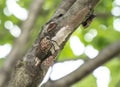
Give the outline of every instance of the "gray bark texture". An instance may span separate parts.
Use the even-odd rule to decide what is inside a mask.
[[[95,6],[99,1],[100,0],[63,0],[60,5],[59,7],[49,22],[48,22],[44,25],[42,30],[39,34],[36,40],[33,44],[31,48],[26,54],[23,58],[18,61],[17,62],[13,70],[9,80],[8,84],[1,86],[2,87],[37,87],[43,79],[46,74],[49,67],[53,64],[56,59],[57,56],[63,48],[70,36],[81,23],[85,21],[88,16],[90,16],[90,14],[93,10]]]
[[[6,85],[8,81],[10,77],[9,77],[15,65],[17,60],[21,58],[22,58],[22,56],[26,53],[27,49],[27,46],[26,48],[28,41],[29,39],[30,41],[30,36],[31,32],[29,31],[32,31],[34,25],[41,10],[41,8],[43,4],[44,0],[33,0],[29,9],[29,14],[27,20],[24,21],[21,26],[22,32],[20,36],[18,36],[20,37],[16,39],[13,45],[13,47],[11,51],[7,57],[6,56],[6,61],[5,61],[3,66],[1,70],[0,71],[0,87],[4,87],[5,83]]]

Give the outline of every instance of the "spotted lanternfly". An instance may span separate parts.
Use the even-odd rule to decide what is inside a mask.
[[[83,23],[82,21],[82,25],[85,29],[86,28],[90,25],[92,21],[96,16],[94,14],[90,14],[86,19]]]
[[[36,52],[35,56],[38,58],[42,61],[44,60],[53,54],[53,52],[56,52],[56,47],[55,49],[54,42],[57,46],[58,45],[56,41],[51,40],[49,36],[45,36],[44,39],[43,37],[39,43],[38,47],[36,48]],[[37,64],[35,65],[38,65],[39,61],[35,63]],[[52,48],[54,51],[51,51]]]
[[[40,41],[39,46],[40,51],[45,52],[46,52],[50,49],[52,45],[51,46],[51,41],[49,37],[50,36],[47,36],[45,37]]]

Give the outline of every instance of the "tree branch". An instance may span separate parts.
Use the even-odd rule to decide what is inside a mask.
[[[47,23],[45,25],[43,28],[43,29],[38,36],[38,37],[33,45],[33,46],[29,51],[24,57],[24,58],[19,61],[16,66],[12,74],[11,78],[9,82],[8,87],[37,87],[37,86],[43,79],[48,69],[54,61],[56,58],[58,54],[63,48],[65,44],[70,36],[75,30],[83,21],[88,15],[94,7],[98,2],[100,0],[77,0],[72,2],[75,2],[71,4],[68,5],[70,6],[65,7],[66,8],[63,15],[62,16],[60,12],[56,12],[52,19]],[[65,2],[65,0],[62,1]],[[65,5],[63,5],[64,8]],[[57,17],[54,16],[58,15],[57,16]],[[67,0],[70,1],[72,0]]]
[[[120,41],[117,42],[112,44],[105,48],[100,52],[98,56],[93,59],[90,60],[86,62],[82,65],[76,70],[66,76],[65,76],[62,78],[58,80],[54,81],[48,80],[50,81],[46,82],[47,83],[41,86],[44,87],[69,87],[77,82],[81,80],[88,75],[94,70],[98,67],[105,63],[119,54],[120,50]]]
[[[76,1],[77,0],[62,0],[61,4],[60,5],[53,16],[52,19],[60,16],[63,16],[70,8]]]
[[[15,42],[11,51],[7,57],[7,58],[1,71],[0,76],[1,77],[0,80],[0,87],[3,87],[4,83],[5,85],[7,81],[5,81],[9,79],[8,78],[12,70],[15,65],[17,60],[22,57],[25,53],[27,48],[26,49],[26,44],[29,39],[30,35],[30,31],[32,30],[35,23],[39,14],[41,8],[44,1],[45,0],[34,0],[31,5],[29,11],[29,15],[26,21],[24,21],[22,25],[21,24],[22,34],[18,37],[20,38],[17,38]]]

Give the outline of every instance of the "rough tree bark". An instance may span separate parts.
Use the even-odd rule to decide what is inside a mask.
[[[9,82],[7,86],[6,84],[6,87],[37,87],[38,85],[43,79],[50,65],[54,63],[54,59],[55,61],[58,54],[63,48],[65,44],[70,36],[75,30],[82,22],[86,22],[85,20],[91,15],[89,15],[92,11],[92,10],[98,2],[100,0],[63,0],[60,6],[52,18],[48,23],[47,22],[38,36],[35,42],[31,48],[26,55],[22,59],[18,61],[13,71]]]
[[[43,2],[45,1],[43,0],[33,0],[33,1],[29,9],[29,14],[27,20],[23,22],[21,26],[22,32],[19,38],[16,39],[14,45],[13,43],[13,47],[11,51],[7,57],[5,62],[4,65],[0,71],[0,87],[4,87],[2,86],[7,83],[7,81],[9,78],[11,72],[14,66],[16,61],[24,55],[26,51],[26,46],[27,42],[30,38],[30,33],[32,32],[30,32],[33,28],[34,25],[41,10]]]

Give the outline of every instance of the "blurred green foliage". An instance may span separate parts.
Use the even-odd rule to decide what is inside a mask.
[[[111,11],[113,4],[113,0],[103,0],[105,1],[100,1],[100,3],[96,6],[95,11],[96,16],[97,16],[93,21],[91,25],[86,29],[82,29],[84,28],[81,26],[72,34],[78,36],[82,42],[83,42],[85,46],[91,44],[89,45],[93,45],[96,49],[100,51],[101,50],[106,46],[118,40],[119,40],[120,34],[120,32],[114,30],[113,25],[113,21],[115,17],[113,15],[112,17]],[[42,26],[47,22],[54,13],[56,9],[56,7],[58,7],[61,0],[45,0],[45,2],[42,8],[42,10],[39,14],[39,16],[35,25],[34,24],[34,29],[32,30],[31,39],[30,43],[32,43],[34,41],[38,34],[38,31],[40,31]],[[0,0],[0,37],[0,45],[7,43],[13,44],[13,43],[16,38],[11,35],[9,31],[10,30],[5,29],[4,25],[7,20],[12,21],[14,25],[15,24],[21,27],[22,21],[17,18],[13,15],[7,16],[4,14],[4,10],[6,7],[6,0]],[[120,58],[117,57],[106,64],[104,65],[106,66],[110,69],[111,73],[111,79],[110,86],[108,87],[120,87]],[[88,57],[84,54],[80,56],[75,56],[72,51],[70,47],[70,42],[68,41],[65,46],[62,52],[61,52],[59,56],[58,61],[61,61],[71,59],[75,59],[83,57]],[[89,75],[89,76],[80,82],[76,83],[78,84],[73,85],[73,87],[88,87],[89,84],[89,87],[96,87],[96,82],[95,78],[91,75]],[[84,35],[91,30],[92,29],[98,30],[97,31],[97,35],[92,41],[88,42],[84,39]],[[29,7],[31,4],[32,0],[19,0],[17,3],[22,7],[29,9]],[[0,59],[0,66],[1,66],[4,60],[2,59]]]
[[[86,77],[88,78],[85,78],[81,81],[72,86],[73,87],[88,87],[89,84],[89,87],[97,87],[97,84],[95,83],[96,79],[92,76],[94,75],[90,75],[88,76]]]

